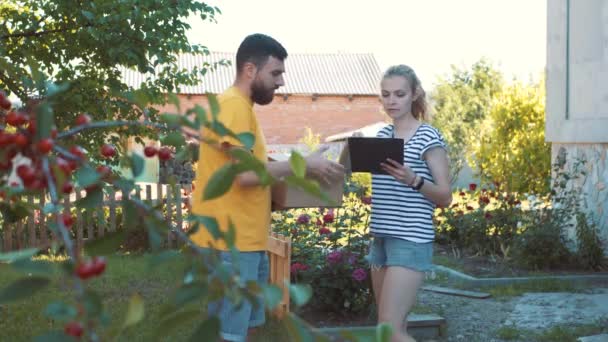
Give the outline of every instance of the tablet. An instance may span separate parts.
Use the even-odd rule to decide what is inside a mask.
[[[368,172],[374,174],[388,174],[382,169],[380,164],[389,158],[401,164],[404,162],[404,139],[392,138],[379,138],[357,137],[349,137],[348,144],[351,172]]]

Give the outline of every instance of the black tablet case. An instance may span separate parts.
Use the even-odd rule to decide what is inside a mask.
[[[373,174],[387,174],[381,167],[380,163],[384,162],[389,158],[403,165],[404,149],[404,139],[392,138],[379,138],[357,137],[350,137],[347,142],[349,151],[351,168],[352,172],[369,172]]]

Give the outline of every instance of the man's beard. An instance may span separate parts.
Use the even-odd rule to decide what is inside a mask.
[[[254,81],[251,87],[251,97],[254,102],[261,105],[265,105],[271,103],[274,97],[274,89],[269,89],[265,88],[261,81]]]

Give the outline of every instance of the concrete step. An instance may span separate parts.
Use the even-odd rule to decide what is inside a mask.
[[[435,314],[410,314],[407,321],[408,331],[413,337],[420,341],[439,338],[446,335],[447,324],[445,318]],[[343,336],[341,340],[339,337],[340,331],[347,329],[353,332],[359,333],[373,341],[375,337],[375,326],[354,326],[352,327],[337,327],[317,328],[318,331],[334,337],[338,337],[337,341],[348,341],[347,336]]]
[[[583,337],[581,337],[577,340],[580,342],[604,342],[608,341],[608,334],[600,334],[602,335],[598,335]]]

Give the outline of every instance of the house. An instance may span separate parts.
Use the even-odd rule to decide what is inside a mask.
[[[301,148],[301,140],[309,128],[323,140],[329,136],[375,123],[384,119],[378,97],[381,72],[374,56],[368,53],[302,54],[293,53],[286,60],[285,86],[276,91],[274,100],[271,104],[263,106],[256,105],[254,109],[265,135],[269,149],[287,151],[293,148]],[[219,94],[232,85],[236,73],[234,63],[235,53],[212,52],[205,56],[179,55],[179,66],[191,70],[196,66],[231,61],[232,65],[219,65],[216,70],[211,70],[204,75],[199,85],[183,87],[177,94],[183,111],[198,104],[207,107],[207,93]],[[128,85],[138,88],[145,76],[133,70],[123,70],[123,79]],[[154,181],[159,176],[152,171],[143,177],[147,181]],[[176,112],[172,105],[159,108],[162,111]],[[150,164],[146,168],[154,170],[154,165]]]
[[[565,158],[566,167],[572,167],[579,158],[585,161],[584,174],[571,185],[581,188],[583,195],[580,200],[591,217],[599,224],[600,236],[604,241],[608,241],[608,56],[608,1],[581,1],[553,0],[547,2],[547,26],[546,123],[546,139],[552,145],[552,160],[554,164],[558,158]],[[569,236],[573,237],[576,231],[568,231]]]

